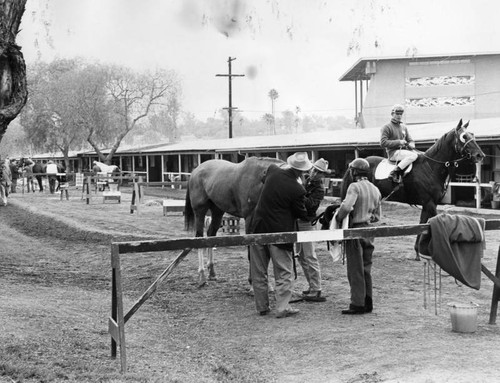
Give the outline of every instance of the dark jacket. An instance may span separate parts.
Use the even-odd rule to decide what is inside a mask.
[[[38,161],[33,165],[33,173],[44,173],[44,169],[42,163]]]
[[[325,192],[322,180],[316,179],[310,179],[307,175],[305,185],[306,192],[305,201],[305,206],[307,211],[308,219],[311,222],[316,216],[316,212],[325,196]]]
[[[298,182],[293,169],[281,169],[275,165],[271,165],[268,170],[265,182],[250,225],[250,233],[265,233],[290,232],[296,230],[295,222],[297,218],[307,220],[307,211],[305,207],[305,188]],[[293,244],[279,245],[291,251],[293,247]]]
[[[16,180],[20,177],[19,170],[19,165],[13,162],[11,162],[10,165],[11,177],[14,181],[15,178]]]
[[[396,151],[401,148],[400,140],[406,140],[408,144],[414,141],[404,123],[397,124],[392,121],[385,125],[381,129],[381,133],[380,146],[385,149],[389,159]],[[407,149],[406,145],[403,149]]]

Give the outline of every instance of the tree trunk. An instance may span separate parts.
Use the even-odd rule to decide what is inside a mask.
[[[26,67],[23,55],[19,46],[15,44],[15,39],[19,30],[20,23],[25,10],[25,5],[27,0],[0,0],[0,141],[1,141],[11,121],[16,118],[26,103],[27,99]]]

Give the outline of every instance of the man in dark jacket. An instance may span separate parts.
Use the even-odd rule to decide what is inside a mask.
[[[310,170],[312,166],[306,152],[298,152],[288,158],[288,168],[282,169],[272,164],[268,169],[266,179],[250,225],[250,233],[271,233],[295,231],[295,223],[298,218],[307,220],[307,211],[305,207],[305,190],[300,180],[303,173]],[[292,293],[293,280],[292,276],[293,266],[293,243],[287,244],[265,245],[250,245],[250,263],[256,308],[260,315],[267,315],[270,311],[268,289],[268,277],[267,273],[269,261],[272,260],[275,277],[276,317],[281,318],[296,314],[300,311],[292,308],[289,304]]]
[[[38,183],[39,188],[39,192],[43,192],[43,184],[42,175],[40,174],[44,173],[44,168],[43,164],[39,161],[36,161],[32,168],[33,172],[34,175]]]

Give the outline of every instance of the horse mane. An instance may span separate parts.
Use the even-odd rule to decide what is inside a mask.
[[[428,155],[432,155],[436,153],[440,153],[442,150],[442,148],[446,146],[445,144],[448,140],[450,135],[454,134],[455,127],[449,131],[443,135],[428,149],[424,152]]]

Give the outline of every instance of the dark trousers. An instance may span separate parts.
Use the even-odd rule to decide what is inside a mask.
[[[374,238],[362,238],[345,241],[345,246],[347,265],[347,275],[350,286],[351,294],[351,304],[357,306],[365,306],[365,297],[372,297],[372,278],[371,274],[372,260],[372,256],[374,249]],[[352,224],[353,228],[365,227],[370,226],[367,224]]]
[[[38,183],[40,192],[44,191],[43,190],[43,187],[42,176],[38,175],[35,176],[35,177]]]

